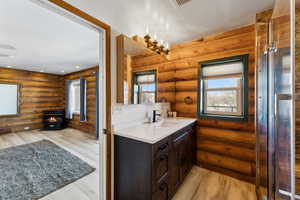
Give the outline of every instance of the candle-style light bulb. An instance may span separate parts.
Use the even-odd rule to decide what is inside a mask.
[[[146,35],[149,35],[149,26],[147,24],[146,29]]]
[[[157,40],[157,33],[155,31],[153,38],[155,40]]]
[[[160,45],[163,45],[164,44],[164,40],[161,39],[160,41]]]
[[[170,46],[168,42],[166,44],[166,49],[169,49]]]

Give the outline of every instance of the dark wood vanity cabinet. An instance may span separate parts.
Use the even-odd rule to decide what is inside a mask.
[[[195,160],[195,149],[196,143],[194,131],[194,123],[182,129],[154,144],[146,143],[120,136],[115,136],[115,164],[115,200],[170,200],[176,192],[193,165]]]

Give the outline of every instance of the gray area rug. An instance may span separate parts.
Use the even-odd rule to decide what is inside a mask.
[[[47,140],[43,140],[38,142],[0,150],[0,200],[34,200],[39,199],[50,193],[55,191],[89,174],[93,172],[95,169],[82,160],[51,142]]]

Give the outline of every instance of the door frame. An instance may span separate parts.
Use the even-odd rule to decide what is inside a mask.
[[[104,72],[105,86],[105,117],[104,130],[99,132],[107,136],[103,138],[106,139],[105,150],[106,158],[105,167],[104,171],[106,172],[105,178],[106,182],[106,200],[111,200],[112,198],[112,166],[112,139],[111,116],[111,27],[105,23],[92,16],[81,10],[62,0],[46,0],[47,3],[52,4],[62,9],[64,12],[69,13],[99,28],[103,29],[104,33],[105,48],[104,65],[105,74]]]

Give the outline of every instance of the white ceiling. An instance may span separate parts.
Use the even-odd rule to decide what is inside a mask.
[[[256,13],[273,7],[273,0],[194,0],[180,7],[175,6],[172,0],[131,0],[127,1],[121,0],[65,0],[68,2],[103,21],[112,26],[112,29],[129,36],[138,35],[143,36],[148,25],[151,36],[156,32],[159,40],[162,39],[167,42],[174,44],[195,39],[211,34],[221,32],[249,24],[254,23]],[[98,64],[99,44],[99,34],[50,11],[33,4],[30,0],[7,0],[1,2],[0,9],[0,44],[12,45],[17,48],[17,54],[14,58],[4,59],[0,57],[0,66],[5,66],[9,65],[15,68],[25,69],[35,71],[43,70],[49,73],[63,74],[76,71],[75,66],[80,65],[81,69],[93,66]]]
[[[17,49],[15,56],[8,58],[0,57],[0,66],[5,67],[10,66],[13,68],[35,71],[43,71],[46,73],[61,74],[65,74],[98,65],[99,61],[99,32],[96,31],[74,22],[67,18],[42,7],[28,0],[6,0],[1,2],[0,9],[0,44],[11,45]],[[79,70],[76,66],[80,66]]]
[[[157,31],[158,38],[174,44],[195,39],[214,33],[222,32],[228,30],[238,27],[254,23],[256,13],[273,7],[274,0],[194,0],[180,7],[176,7],[172,0],[87,0],[65,0],[68,2],[80,8],[103,21],[109,24],[116,30],[129,36],[138,35],[143,36],[146,30],[146,26],[150,27],[151,36]]]

